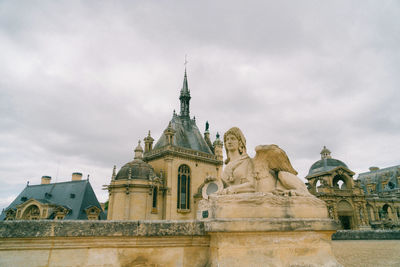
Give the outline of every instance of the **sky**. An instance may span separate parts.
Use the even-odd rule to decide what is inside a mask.
[[[174,110],[179,110],[179,92],[182,86],[186,54],[188,79],[191,96],[191,115],[195,116],[199,130],[204,131],[205,121],[209,122],[213,141],[217,132],[222,134],[234,125],[241,128],[247,140],[247,150],[250,156],[255,156],[254,147],[260,144],[277,144],[286,151],[300,178],[306,176],[311,165],[320,158],[320,151],[325,144],[332,152],[332,157],[342,160],[357,175],[372,166],[387,167],[400,164],[399,150],[400,146],[400,1],[375,1],[159,1],[8,1],[0,0],[0,210],[7,207],[28,183],[39,184],[41,176],[50,175],[53,182],[70,181],[72,172],[82,172],[85,180],[88,176],[99,200],[105,202],[109,196],[102,186],[110,183],[113,165],[119,169],[133,158],[138,139],[144,139],[149,129],[156,141],[167,126]]]

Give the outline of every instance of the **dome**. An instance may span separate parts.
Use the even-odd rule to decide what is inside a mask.
[[[155,175],[152,166],[140,159],[136,159],[126,164],[120,169],[115,178],[115,180],[140,179],[148,180]]]
[[[319,173],[329,171],[335,168],[340,166],[348,168],[346,164],[343,162],[339,160],[331,158],[325,158],[320,160],[319,160],[312,165],[307,176],[314,175],[312,174]]]

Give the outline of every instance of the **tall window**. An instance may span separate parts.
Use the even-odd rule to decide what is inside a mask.
[[[188,166],[186,165],[181,165],[178,170],[178,189],[177,208],[180,209],[190,209],[190,170]]]
[[[157,199],[158,193],[158,189],[155,185],[155,187],[153,187],[152,198],[153,196],[152,201],[152,210],[153,208],[152,212],[153,211],[157,210]]]

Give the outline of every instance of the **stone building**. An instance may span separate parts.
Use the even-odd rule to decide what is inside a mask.
[[[400,210],[400,165],[380,169],[377,167],[371,167],[369,172],[360,173],[358,177],[365,194],[367,203],[368,220],[373,228],[393,228],[399,226]]]
[[[190,118],[190,91],[188,86],[187,75],[185,69],[183,84],[179,97],[180,103],[180,113],[173,112],[172,118],[158,140],[153,147],[154,140],[150,133],[144,139],[144,151],[139,142],[135,152],[134,160],[124,165],[116,174],[114,170],[110,185],[106,187],[109,193],[108,220],[125,220],[140,219],[155,220],[159,219],[176,220],[196,219],[197,202],[202,198],[201,193],[206,177],[219,177],[222,169],[222,144],[217,133],[216,140],[212,143],[209,135],[209,125],[207,121],[203,136],[197,127],[195,118]]]
[[[326,202],[329,214],[331,218],[339,221],[343,229],[357,229],[368,226],[368,223],[366,214],[366,202],[363,190],[358,182],[352,178],[355,173],[349,169],[345,163],[331,157],[331,153],[325,146],[321,152],[321,159],[316,162],[312,165],[306,178],[308,182],[307,185],[310,192]]]
[[[345,163],[337,159],[331,158],[331,153],[325,146],[321,152],[321,159],[316,162],[312,165],[306,178],[308,188],[310,192],[326,202],[330,217],[340,222],[342,229],[388,228],[393,228],[398,226],[400,214],[400,190],[398,186],[400,179],[400,166],[396,166],[380,170],[376,168],[372,168],[370,172],[360,174],[356,180],[352,177],[356,174],[349,169]]]
[[[105,220],[106,216],[102,209],[90,184],[89,180],[82,180],[82,173],[72,173],[72,180],[67,182],[51,183],[51,176],[43,176],[39,185],[27,185],[24,189],[10,205],[4,210],[0,216],[0,220],[37,220],[41,219],[70,220]]]

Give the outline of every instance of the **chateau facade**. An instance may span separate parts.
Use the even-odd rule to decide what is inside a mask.
[[[394,166],[380,170],[375,167],[371,168],[369,172],[359,174],[358,179],[353,178],[355,173],[349,169],[345,163],[331,157],[331,153],[325,146],[321,152],[321,159],[316,162],[312,165],[306,178],[309,191],[316,196],[326,202],[329,214],[332,219],[339,221],[342,229],[365,229],[400,228],[400,166]]]

